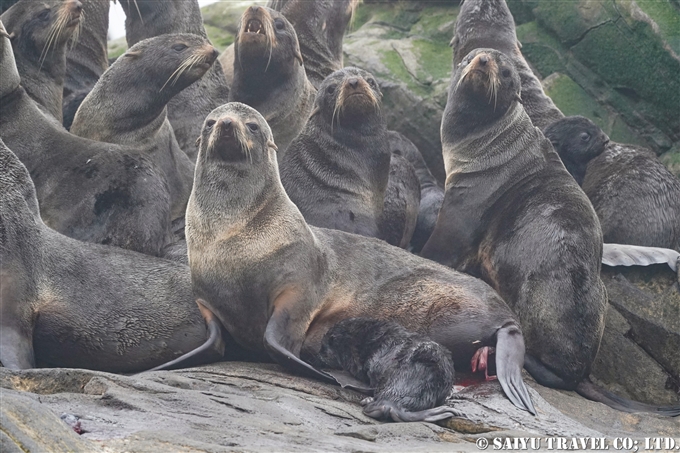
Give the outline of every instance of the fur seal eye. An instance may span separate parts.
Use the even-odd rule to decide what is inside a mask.
[[[188,48],[188,46],[180,43],[181,44],[176,44],[172,46],[172,49],[178,52],[180,52]]]
[[[285,23],[280,19],[276,19],[275,22],[275,26],[277,30],[283,30],[285,27]]]
[[[367,80],[369,84],[372,88],[377,88],[377,84],[375,80],[376,79],[371,78]]]
[[[508,78],[506,77],[510,77],[511,73],[511,72],[508,68],[502,70],[502,76]]]
[[[215,120],[211,119],[206,122],[206,127],[209,129],[213,127],[216,122]]]
[[[591,138],[589,134],[585,132],[584,132],[580,134],[581,141],[588,142],[590,139]]]
[[[46,9],[39,14],[38,19],[42,20],[40,21],[45,21],[49,20],[50,14],[50,9]]]
[[[249,128],[251,132],[256,132],[259,130],[259,126],[255,123],[247,123],[247,127]]]
[[[336,84],[334,84],[327,87],[326,91],[328,94],[332,94],[334,93],[336,88]]]

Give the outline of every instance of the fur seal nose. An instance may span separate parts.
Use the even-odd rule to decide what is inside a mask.
[[[81,13],[82,11],[83,6],[80,0],[75,0],[71,2],[71,7],[73,12],[76,13]]]
[[[358,85],[358,81],[359,82],[357,78],[351,78],[348,80],[348,84],[354,89],[356,89]]]
[[[260,9],[259,6],[255,5],[253,5],[250,7],[250,11],[254,13],[257,13],[259,10]]]
[[[225,131],[230,131],[233,127],[233,120],[230,118],[222,118],[217,122],[217,126],[221,129]]]
[[[480,54],[479,61],[480,65],[485,66],[488,62],[489,60],[487,55],[482,54],[481,56]]]
[[[218,50],[213,47],[212,53],[211,53],[213,60],[218,59],[216,58],[220,55],[219,54]]]

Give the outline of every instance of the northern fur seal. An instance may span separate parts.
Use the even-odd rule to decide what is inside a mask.
[[[369,383],[374,390],[374,396],[363,401],[363,412],[372,418],[393,420],[399,422],[414,420],[436,421],[453,416],[463,416],[460,412],[448,407],[441,407],[452,390],[454,379],[454,365],[448,350],[425,336],[409,332],[396,322],[364,318],[352,318],[341,321],[330,328],[323,338],[319,355],[324,364],[331,367],[343,369],[359,380]],[[423,410],[430,410],[430,415],[424,418],[417,413]],[[436,415],[430,408],[436,408],[442,412]]]
[[[272,130],[281,158],[291,142],[299,133],[309,118],[314,102],[316,90],[309,81],[305,72],[295,29],[281,13],[265,7],[251,6],[241,16],[239,30],[234,43],[235,56],[233,66],[234,77],[229,94],[230,101],[244,103],[253,107],[265,117]]]
[[[580,184],[593,205],[600,221],[605,242],[612,243],[667,248],[680,251],[680,181],[660,162],[652,151],[639,146],[611,142],[598,126],[584,117],[567,117],[550,125],[545,132],[570,172]]]
[[[64,82],[62,108],[64,126],[69,129],[79,105],[108,67],[108,55],[107,42],[109,23],[109,14],[110,0],[79,0],[83,3],[82,22],[78,39],[73,48],[69,49],[66,55],[66,73]]]
[[[304,128],[291,144],[280,161],[281,177],[287,194],[298,207],[308,223],[320,227],[331,228],[371,237],[386,238],[385,225],[389,225],[392,219],[386,217],[384,208],[390,173],[391,154],[387,142],[387,130],[380,106],[381,93],[375,78],[368,72],[355,68],[345,68],[334,73],[325,80],[317,93],[313,112]]]
[[[292,24],[297,33],[306,71],[309,79],[317,89],[326,77],[343,67],[343,57],[342,48],[344,33],[360,0],[317,0],[313,1],[301,0],[270,0],[267,6],[282,13]]]
[[[43,219],[48,226],[68,236],[87,241],[114,245],[158,256],[165,245],[171,241],[170,198],[165,178],[144,155],[146,144],[127,147],[92,141],[70,134],[49,115],[42,112],[21,86],[21,80],[15,65],[10,41],[0,22],[0,135],[28,169],[35,184]]]
[[[171,194],[173,220],[183,217],[193,181],[194,164],[178,145],[166,113],[166,106],[172,98],[204,76],[218,56],[217,52],[208,40],[193,34],[167,34],[141,41],[133,46],[106,71],[82,103],[74,119],[71,129],[73,134],[99,141],[131,146],[146,142],[150,144],[147,155],[164,174]]]
[[[207,35],[204,27],[199,5],[197,0],[119,0],[126,15],[126,39],[129,48],[144,39],[171,33],[191,33],[207,39]],[[179,145],[184,152],[195,162],[196,156],[195,140],[200,136],[202,124],[205,118],[214,108],[228,102],[229,92],[221,65],[217,60],[203,77],[171,100],[168,106],[168,118],[172,126]]]
[[[514,20],[505,0],[463,0],[456,22],[454,36],[451,42],[453,49],[453,68],[457,67],[469,52],[477,48],[491,48],[502,52],[512,60],[519,74],[521,82],[521,101],[527,114],[531,119],[534,125],[543,130],[548,125],[564,116],[549,97],[544,93],[541,83],[535,75],[520,51],[521,46],[517,38]]]
[[[284,366],[330,379],[329,375],[316,371],[303,359],[317,357],[325,333],[333,325],[345,318],[370,317],[396,321],[409,331],[423,334],[452,351],[454,363],[468,364],[476,349],[496,345],[498,378],[506,394],[517,407],[535,412],[521,377],[524,350],[522,333],[514,316],[499,296],[481,280],[445,268],[375,239],[309,226],[283,189],[278,173],[275,145],[268,124],[257,111],[243,104],[230,103],[218,108],[207,117],[201,137],[194,186],[187,210],[187,239],[193,287],[197,298],[216,315],[239,344],[252,351],[266,352]]]
[[[194,303],[188,267],[118,248],[79,242],[51,230],[41,220],[35,190],[27,170],[0,139],[0,343],[0,360],[5,368],[20,369],[42,366],[76,367],[114,372],[132,372],[149,368],[205,344],[207,335],[206,322]],[[219,352],[224,345],[216,336],[208,347],[217,349],[211,359],[222,357]],[[219,322],[208,312],[204,312],[211,330],[219,329]]]
[[[455,67],[441,131],[447,177],[445,197],[434,232],[420,255],[482,278],[499,292],[520,319],[527,342],[526,368],[539,383],[547,386],[573,390],[620,409],[658,411],[653,407],[633,402],[620,404],[587,379],[603,333],[607,300],[605,288],[600,278],[600,263],[602,256],[602,236],[597,216],[586,196],[566,170],[549,141],[533,123],[519,102],[520,78],[511,59],[495,49],[475,49]],[[660,410],[665,415],[674,415],[672,407],[667,413]]]
[[[412,142],[400,133],[393,131],[388,131],[388,144],[393,155],[397,153],[406,158],[414,170],[419,182],[420,190],[420,199],[416,224],[410,243],[412,252],[419,253],[433,232],[444,197],[444,190],[429,170],[420,152]]]
[[[33,0],[21,0],[0,16],[2,21],[11,37],[16,64],[22,80],[22,84],[29,96],[61,123],[64,78],[66,73],[66,53],[67,43],[72,39],[77,40],[81,19],[82,3],[78,0],[48,0],[37,2]]]

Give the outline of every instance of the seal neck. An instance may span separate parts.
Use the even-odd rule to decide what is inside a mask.
[[[126,15],[126,40],[129,48],[145,39],[165,34],[188,33],[198,35],[207,39],[207,34],[205,30],[198,2],[194,0],[163,0],[151,1],[129,0],[120,1]]]

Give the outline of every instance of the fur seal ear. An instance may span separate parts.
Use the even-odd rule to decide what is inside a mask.
[[[294,56],[299,62],[301,66],[304,64],[303,61],[303,59],[299,49],[296,49],[295,55]]]
[[[141,56],[141,51],[128,51],[123,55],[124,57],[135,58]]]
[[[514,99],[518,101],[520,103],[524,102],[523,101],[520,94],[518,92],[516,95],[515,93]]]
[[[199,148],[202,141],[202,137],[200,136],[196,139],[195,143],[195,147],[198,148]]]
[[[15,33],[13,32],[10,34],[9,34],[4,30],[0,30],[0,36],[2,36],[7,38],[11,40],[15,37]]]
[[[454,46],[456,43],[456,36],[454,36],[450,41],[449,43],[449,47],[454,47]]]
[[[277,146],[273,141],[269,140],[267,143],[267,146],[270,148],[275,149],[273,150],[278,151],[278,147]]]
[[[316,106],[312,112],[310,114],[309,118],[311,118],[317,114],[320,113],[321,109],[321,107],[320,106]]]

